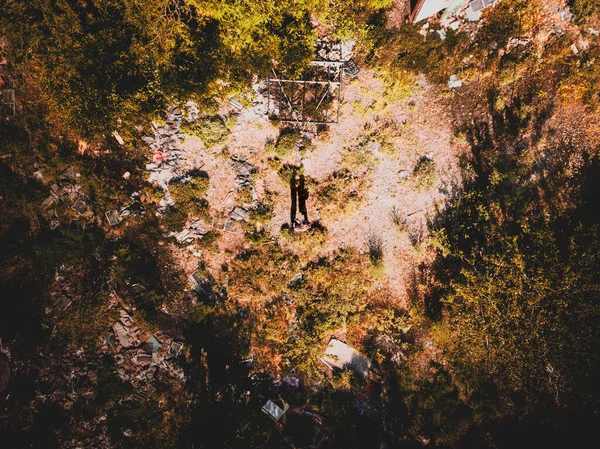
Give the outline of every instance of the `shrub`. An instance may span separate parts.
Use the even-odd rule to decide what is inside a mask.
[[[365,237],[365,241],[372,264],[378,264],[381,260],[383,256],[383,241],[381,237],[373,232],[369,232]]]
[[[413,174],[416,180],[418,190],[425,190],[430,188],[434,186],[437,181],[436,166],[435,162],[427,157],[423,155],[419,160],[417,164],[414,169]]]
[[[396,206],[393,206],[389,213],[390,219],[395,226],[397,227],[400,232],[406,231],[408,227],[407,224],[407,219],[405,215],[396,208]]]
[[[226,139],[230,132],[221,117],[217,115],[212,117],[207,117],[200,119],[195,123],[182,126],[182,132],[199,137],[208,148],[225,143]]]
[[[301,136],[297,130],[290,128],[284,128],[280,133],[276,141],[268,140],[265,148],[265,152],[274,154],[280,157],[286,157],[290,156],[297,145],[298,145],[299,149],[308,149],[312,147],[312,143],[308,138]]]

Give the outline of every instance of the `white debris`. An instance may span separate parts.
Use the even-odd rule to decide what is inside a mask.
[[[125,143],[123,139],[117,131],[114,131],[112,134],[115,139],[119,144],[119,145],[123,146]]]

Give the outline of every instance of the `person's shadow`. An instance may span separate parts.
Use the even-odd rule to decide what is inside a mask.
[[[305,183],[305,178],[303,174],[301,174],[298,181],[296,177],[296,171],[294,170],[290,179],[291,208],[290,213],[290,224],[293,229],[296,225],[296,214],[298,207],[300,212],[303,216],[303,220],[301,224],[309,224],[306,202],[309,196],[309,193]]]

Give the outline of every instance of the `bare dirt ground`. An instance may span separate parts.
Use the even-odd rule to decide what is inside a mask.
[[[380,236],[383,243],[383,262],[378,272],[379,285],[387,288],[405,305],[407,300],[407,283],[415,268],[426,256],[426,217],[443,204],[447,195],[458,182],[458,157],[463,147],[452,134],[451,124],[435,101],[436,95],[423,79],[417,79],[411,96],[387,103],[385,88],[372,71],[363,71],[345,87],[339,123],[331,125],[327,134],[313,139],[313,147],[300,155],[297,151],[290,158],[293,163],[302,163],[305,174],[319,183],[338,169],[344,156],[365,135],[365,129],[377,129],[377,124],[387,120],[392,123],[391,147],[381,148],[374,144],[370,151],[374,162],[360,173],[368,182],[359,202],[353,207],[339,213],[320,214],[314,197],[309,197],[308,204],[309,219],[318,218],[327,231],[324,244],[310,249],[309,256],[326,254],[350,245],[366,252],[365,237],[369,234]],[[235,188],[235,176],[230,159],[233,154],[246,156],[258,169],[254,182],[261,201],[268,192],[273,203],[272,219],[264,225],[266,230],[284,245],[289,245],[281,235],[281,226],[289,220],[289,188],[268,164],[264,146],[268,139],[276,139],[279,131],[275,125],[249,108],[237,117],[226,145],[207,149],[198,138],[188,136],[184,143],[186,150],[199,153],[210,179],[210,186],[207,195],[214,226],[220,227],[231,209],[240,201]],[[204,259],[215,278],[222,279],[221,265],[233,257],[244,245],[244,235],[240,225],[236,224],[229,232],[220,232],[216,241],[202,250]],[[437,179],[434,186],[423,190],[418,188],[412,173],[417,162],[423,155],[435,161]],[[406,217],[413,235],[422,229],[424,244],[415,247],[408,232],[397,229],[389,216],[393,207]],[[194,269],[194,249],[176,252],[188,270]]]

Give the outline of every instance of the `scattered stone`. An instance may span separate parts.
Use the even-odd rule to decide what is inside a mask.
[[[409,172],[405,170],[400,170],[398,173],[400,179],[408,179],[409,175]]]
[[[126,171],[123,175],[123,179],[127,180],[129,179],[131,175],[129,171]]]
[[[302,273],[297,273],[288,283],[288,288],[293,289],[298,288],[302,283],[304,278]]]
[[[202,239],[208,232],[208,231],[201,220],[197,220],[192,222],[189,226],[178,233],[174,234],[179,244],[180,243],[186,243],[190,242],[195,239]]]

